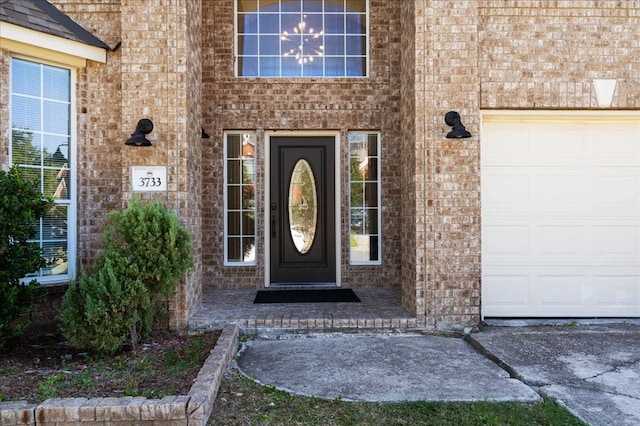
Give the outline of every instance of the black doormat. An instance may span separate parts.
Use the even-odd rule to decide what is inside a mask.
[[[264,290],[258,291],[253,303],[255,304],[276,303],[313,303],[336,302],[360,302],[360,300],[354,292],[350,289],[291,289],[287,290]]]

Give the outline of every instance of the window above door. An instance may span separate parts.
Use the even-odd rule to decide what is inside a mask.
[[[368,65],[368,0],[236,0],[236,39],[235,60],[237,76],[245,77],[323,77],[332,78],[355,77],[366,77]]]

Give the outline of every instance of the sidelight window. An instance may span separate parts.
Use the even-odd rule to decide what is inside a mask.
[[[253,77],[363,77],[367,75],[368,38],[367,33],[367,12],[368,0],[236,0],[236,66],[238,76]]]
[[[225,166],[225,192],[224,196],[225,204],[224,230],[225,240],[225,265],[252,265],[256,263],[256,232],[255,165],[256,138],[254,132],[227,132],[225,136],[224,150]]]
[[[349,226],[350,232],[350,264],[380,264],[381,238],[380,232],[381,226],[380,203],[380,142],[378,133],[360,132],[349,132],[348,138],[349,142],[350,192]]]

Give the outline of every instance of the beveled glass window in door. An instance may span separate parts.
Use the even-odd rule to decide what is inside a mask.
[[[350,264],[370,264],[377,265],[381,263],[380,254],[381,249],[380,180],[380,146],[378,133],[358,132],[348,132],[349,145],[350,191],[349,227],[350,231]]]
[[[307,253],[312,246],[315,236],[318,212],[316,187],[314,174],[307,160],[301,159],[296,164],[293,170],[289,186],[288,201],[288,208],[290,232],[291,237],[296,248],[301,254]]]
[[[227,132],[225,136],[225,213],[224,224],[225,246],[225,265],[250,265],[256,263],[256,211],[255,188],[255,156],[256,146],[254,132]]]
[[[368,0],[236,0],[236,66],[238,76],[253,77],[363,77],[367,75],[368,32],[367,13]]]

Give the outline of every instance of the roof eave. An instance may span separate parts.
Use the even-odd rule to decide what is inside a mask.
[[[61,55],[66,58],[65,62],[71,61],[70,64],[81,67],[86,65],[86,60],[97,61],[95,62],[106,63],[106,49],[48,34],[36,31],[30,29],[6,22],[0,20],[0,47],[20,53],[41,56],[46,51],[54,52],[53,56]]]

